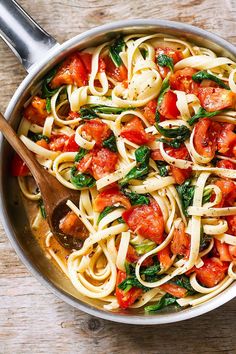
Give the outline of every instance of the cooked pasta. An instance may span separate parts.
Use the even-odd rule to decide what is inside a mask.
[[[141,35],[127,36],[72,54],[44,78],[37,96],[32,96],[24,108],[21,122],[18,131],[19,137],[40,163],[64,186],[78,191],[80,202],[76,206],[71,200],[67,200],[68,212],[60,222],[59,229],[69,237],[80,241],[75,249],[59,243],[53,233],[43,231],[46,251],[70,280],[79,294],[102,301],[105,309],[110,310],[144,307],[147,312],[157,311],[166,306],[196,306],[214,297],[228,287],[235,280],[236,240],[236,137],[235,127],[236,121],[236,63],[209,50],[177,38],[165,37],[161,34]],[[32,230],[40,230],[46,216],[39,190],[33,185],[29,170],[16,155],[12,164],[12,174],[17,176],[20,188],[25,198],[38,203],[40,210],[33,219]],[[78,223],[83,223],[89,235],[81,235],[78,231]],[[55,253],[55,246],[63,251]]]

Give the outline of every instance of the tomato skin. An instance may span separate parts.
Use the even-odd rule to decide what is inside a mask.
[[[154,149],[156,150],[152,150],[151,154],[151,158],[155,161],[164,161],[164,159],[161,154],[160,149]]]
[[[159,205],[155,201],[151,201],[149,205],[145,205],[135,206],[131,207],[130,209],[123,212],[122,216],[125,221],[133,232],[137,233],[142,236],[153,241],[158,244],[162,243],[163,238],[164,228],[164,222],[162,214]]]
[[[230,245],[229,246],[229,252],[232,260],[235,261],[236,259],[236,246]]]
[[[236,165],[232,162],[228,160],[220,160],[219,162],[218,160],[216,165],[218,168],[231,169],[236,169]]]
[[[108,76],[112,77],[115,80],[119,82],[123,82],[123,81],[127,80],[128,74],[126,67],[122,64],[121,66],[117,67],[116,66],[113,62],[111,58],[109,56],[105,56],[103,59],[105,63],[106,69],[105,69]]]
[[[217,149],[219,153],[227,155],[234,146],[236,146],[236,134],[232,131],[226,128],[224,130],[224,126],[222,126],[223,129],[221,130],[217,139]]]
[[[231,216],[226,216],[226,218],[228,225],[228,229],[229,227],[228,232],[230,234],[236,236],[236,215],[229,215]]]
[[[140,288],[134,287],[129,290],[130,291],[125,292],[117,287],[123,281],[126,279],[126,273],[119,270],[118,269],[117,274],[116,291],[116,295],[119,306],[123,309],[125,309],[132,305],[141,295],[142,294],[142,290]]]
[[[181,169],[172,165],[171,164],[170,169],[171,171],[176,183],[180,185],[181,184],[185,182],[191,176],[192,170],[191,168],[185,169]]]
[[[156,99],[152,99],[154,100],[149,101],[147,105],[144,107],[143,114],[144,116],[150,124],[154,125],[156,121],[155,120],[156,111],[157,107],[157,103]]]
[[[198,268],[195,269],[198,281],[200,281],[203,286],[210,287],[208,288],[216,286],[219,282],[223,280],[226,274],[226,272],[228,268],[228,263],[222,262],[219,258],[213,257],[214,258],[209,258],[204,260],[204,264],[202,267]]]
[[[93,119],[88,121],[82,126],[81,131],[84,136],[85,134],[86,139],[90,141],[95,140],[97,148],[102,146],[102,142],[107,139],[110,135],[111,134],[111,130],[107,124],[103,122],[99,119]]]
[[[10,167],[11,173],[11,175],[16,177],[19,176],[23,177],[28,175],[30,171],[26,164],[21,158],[18,154],[15,153],[13,156]]]
[[[230,262],[232,260],[231,256],[229,252],[229,245],[216,239],[215,238],[214,242],[219,255],[220,260],[223,261]]]
[[[69,56],[63,61],[58,70],[56,74],[52,80],[50,84],[51,88],[56,88],[61,86],[65,84],[69,84],[76,85],[79,87],[84,86],[87,84],[88,78],[88,74],[84,64],[82,60],[81,59],[80,54],[81,53],[77,52]]]
[[[160,286],[160,288],[164,291],[178,298],[182,298],[186,296],[187,294],[187,290],[184,288],[175,284],[169,283],[167,283]]]
[[[112,187],[105,190],[98,194],[94,202],[94,210],[98,212],[101,212],[105,207],[114,205],[114,204],[118,203],[125,207],[128,210],[131,206],[129,199],[124,195],[119,190],[118,186],[114,187]]]
[[[74,134],[69,137],[66,135],[55,135],[50,138],[50,141],[48,145],[50,150],[55,151],[71,152],[75,152],[79,150],[79,146],[78,145],[75,141],[75,134]]]
[[[220,179],[216,181],[215,184],[217,186],[221,189],[222,193],[222,199],[215,207],[231,206],[235,203],[236,199],[236,185],[233,181],[224,179]]]
[[[81,52],[80,54],[80,58],[83,63],[83,64],[85,68],[88,73],[91,73],[92,63],[92,54],[84,52]]]
[[[194,136],[194,145],[197,152],[201,155],[212,159],[214,156],[217,149],[217,143],[218,135],[221,129],[220,123],[214,122],[209,118],[203,118],[195,125]]]
[[[175,148],[169,147],[169,146],[165,148],[166,153],[172,157],[177,158],[175,159],[189,160],[190,158],[189,152],[184,144],[182,144],[179,148]]]
[[[171,252],[175,255],[181,255],[187,257],[189,256],[190,250],[190,238],[189,236],[185,231],[184,223],[182,221],[174,231],[173,233],[173,237],[171,243]]]
[[[156,139],[150,134],[146,133],[141,121],[142,120],[137,117],[133,117],[129,122],[125,124],[121,131],[120,136],[136,144],[141,145],[146,144]]]
[[[183,59],[183,55],[181,51],[172,49],[172,48],[167,47],[165,48],[158,47],[157,49],[156,47],[156,59],[160,54],[164,54],[173,59],[173,63],[175,64],[179,61]],[[162,78],[165,78],[168,73],[169,73],[170,69],[167,67],[162,67],[158,65],[158,70]]]
[[[211,112],[218,110],[221,110],[227,108],[233,108],[235,104],[236,96],[233,92],[222,88],[206,87],[200,87],[198,91],[198,97],[200,101],[201,105],[206,111]]]
[[[170,247],[168,244],[165,248],[158,252],[157,251],[157,256],[159,261],[161,265],[164,269],[168,269],[171,265],[172,263],[171,256]]]
[[[46,118],[48,115],[46,108],[46,99],[43,99],[37,96],[34,96],[31,102],[24,110],[23,115],[26,119],[35,124],[37,124],[41,126],[43,126]]]
[[[192,77],[197,71],[198,70],[192,68],[186,67],[186,68],[179,70],[175,71],[170,77],[169,81],[170,83],[170,87],[175,90],[179,90],[188,93],[198,94],[198,90],[200,86],[200,84],[195,82],[192,78]]]
[[[79,150],[79,146],[78,145],[75,141],[75,134],[74,134],[70,136],[69,139],[66,140],[65,143],[63,150],[65,152],[77,152]]]
[[[35,143],[38,145],[46,149],[49,149],[49,146],[45,139],[40,139],[42,140],[39,140]]]
[[[177,101],[177,96],[173,91],[169,90],[164,95],[163,99],[159,108],[158,109],[159,113],[166,119],[176,119],[180,114],[180,113],[176,105]]]

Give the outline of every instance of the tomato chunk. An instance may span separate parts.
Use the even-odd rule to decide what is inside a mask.
[[[19,176],[26,176],[28,175],[30,171],[25,162],[21,159],[19,155],[15,153],[13,156],[10,167],[11,171],[11,175],[16,177]]]
[[[226,219],[228,224],[228,228],[229,228],[227,232],[232,235],[236,236],[236,215],[229,215],[231,216],[226,216]]]
[[[87,84],[88,78],[88,74],[85,66],[82,60],[81,61],[80,53],[76,52],[65,59],[60,66],[50,84],[52,88],[56,88],[61,86],[65,84],[69,84],[76,85],[79,87],[84,86]]]
[[[228,264],[224,262],[222,262],[219,258],[213,257],[214,258],[209,258],[204,260],[204,264],[202,267],[198,268],[195,269],[196,274],[198,279],[201,283],[202,284],[207,287],[212,287],[216,286],[219,282],[223,280],[226,274],[226,272],[228,268]]]
[[[115,81],[122,82],[126,80],[127,80],[128,73],[126,68],[123,64],[118,67],[114,64],[112,60],[109,56],[105,56],[103,59],[105,63],[106,69],[105,69],[108,76],[109,76],[115,80]]]
[[[194,137],[194,145],[197,152],[201,155],[212,159],[214,156],[217,149],[217,141],[219,133],[221,129],[221,125],[217,122],[213,122],[210,118],[203,118],[196,124],[195,128]]]
[[[169,283],[167,283],[160,286],[160,288],[164,291],[178,298],[182,298],[186,296],[187,294],[187,290],[184,288],[175,284]]]
[[[190,93],[197,95],[198,93],[199,88],[200,84],[195,82],[192,78],[192,77],[197,71],[198,70],[192,68],[186,67],[186,68],[179,70],[175,71],[170,77],[169,82],[170,82],[170,86],[172,89],[177,90],[183,91],[189,94]]]
[[[218,204],[214,207],[233,206],[236,200],[236,185],[234,181],[224,179],[220,179],[216,181],[215,184],[217,186],[221,189],[222,193],[222,199],[219,204]]]
[[[236,99],[236,94],[229,90],[227,90],[222,88],[204,87],[200,87],[198,91],[198,97],[200,101],[201,105],[206,111],[211,112],[228,108],[234,108]]]
[[[87,237],[87,233],[83,224],[78,217],[73,211],[69,211],[64,218],[60,220],[59,227],[60,230],[66,235],[82,239],[84,239]]]
[[[149,123],[153,125],[156,121],[155,118],[157,106],[157,101],[155,100],[150,100],[147,105],[144,107],[143,112],[144,117],[146,118]]]
[[[158,109],[159,113],[166,119],[176,119],[180,114],[180,113],[176,105],[177,101],[177,96],[173,91],[169,90],[164,95],[163,99],[159,108]]]
[[[112,206],[117,203],[117,204],[121,204],[123,206],[128,210],[131,206],[129,199],[122,193],[119,190],[118,186],[114,187],[112,187],[105,190],[98,194],[94,202],[94,207],[95,211],[100,212],[106,207],[108,206]]]
[[[236,169],[236,164],[235,164],[232,162],[228,160],[220,160],[219,162],[218,160],[216,166],[220,168],[229,169]]]
[[[83,136],[85,136],[86,140],[90,141],[95,140],[96,144],[96,146],[100,147],[102,146],[102,142],[107,139],[110,135],[111,134],[111,130],[107,124],[103,122],[99,119],[93,119],[88,121],[82,126],[81,131]]]
[[[48,145],[50,150],[54,151],[75,152],[79,150],[79,146],[78,145],[75,141],[75,134],[73,134],[69,137],[66,135],[53,135],[50,139],[50,141]]]
[[[136,287],[132,287],[131,289],[126,292],[120,289],[119,289],[118,285],[123,281],[126,279],[126,273],[119,270],[118,270],[117,274],[116,291],[116,295],[118,302],[119,306],[123,309],[125,309],[132,305],[141,295],[142,294],[142,290],[141,289]]]
[[[170,247],[168,244],[165,248],[158,252],[157,251],[157,256],[159,261],[161,265],[164,269],[168,269],[171,265],[172,263],[171,256]]]
[[[155,137],[148,133],[146,133],[141,120],[137,117],[134,117],[127,123],[125,125],[122,129],[120,135],[128,140],[134,143],[139,145],[146,144],[156,139],[155,138]]]
[[[222,128],[220,132],[219,133],[217,140],[217,149],[219,153],[224,154],[227,156],[230,152],[230,155],[232,155],[232,150],[236,144],[236,134],[230,129],[227,128],[229,127],[222,125],[221,126]]]
[[[41,98],[37,96],[34,96],[30,104],[24,109],[23,116],[28,120],[34,124],[39,124],[37,125],[43,126],[46,118],[48,115],[46,108],[46,100]]]
[[[173,235],[173,237],[171,243],[171,252],[176,255],[181,255],[187,257],[189,256],[190,248],[190,236],[186,233],[185,232],[185,227],[183,222],[180,222],[180,223],[177,228],[175,228]]]
[[[175,181],[177,184],[181,184],[185,182],[191,176],[192,170],[191,168],[185,169],[181,169],[172,165],[170,167],[172,174],[173,178],[174,176]]]
[[[179,61],[183,59],[183,55],[181,51],[172,49],[172,48],[167,47],[165,48],[158,47],[157,49],[156,47],[156,57],[157,57],[161,54],[163,54],[173,59],[173,63],[175,64]],[[167,67],[162,67],[158,65],[158,70],[163,79],[164,79],[169,72],[171,70]]]
[[[122,216],[125,221],[133,232],[138,234],[159,244],[163,241],[164,226],[164,222],[162,214],[159,206],[154,200],[148,205],[134,206],[128,210],[123,212]]]
[[[183,143],[179,148],[175,148],[169,147],[169,146],[165,148],[166,153],[172,157],[177,158],[175,159],[190,160],[190,156],[188,151],[185,145]]]
[[[46,149],[49,149],[49,146],[45,139],[41,139],[37,141],[36,144]]]
[[[217,251],[218,251],[219,257],[221,261],[225,261],[230,262],[232,260],[229,251],[229,245],[216,239],[214,240]]]

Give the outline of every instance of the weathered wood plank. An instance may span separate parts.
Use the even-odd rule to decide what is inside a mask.
[[[75,353],[120,353],[124,354],[137,353],[162,353],[166,354],[179,353],[195,354],[222,353],[232,354],[236,352],[235,322],[236,310],[236,300],[230,302],[219,309],[198,318],[175,324],[149,327],[120,325],[94,318],[71,307],[58,299],[32,277],[18,259],[0,226],[0,353],[55,353],[60,352],[64,354]],[[160,18],[181,21],[198,26],[216,33],[236,44],[235,22],[236,18],[236,4],[234,0],[229,0],[220,2],[216,0],[171,0],[150,2],[142,0],[113,0],[112,2],[91,0],[66,0],[62,1],[56,0],[46,1],[22,0],[18,2],[50,33],[60,42],[94,26],[120,19],[141,18]],[[5,44],[0,41],[0,108],[3,112],[12,95],[24,76],[24,71]]]

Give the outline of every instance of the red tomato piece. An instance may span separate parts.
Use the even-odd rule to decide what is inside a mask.
[[[198,91],[200,84],[195,82],[192,78],[192,77],[197,71],[198,70],[192,68],[186,67],[186,68],[179,70],[178,70],[172,74],[171,75],[169,80],[170,84],[170,87],[175,90],[178,90],[183,91],[187,93],[192,93],[196,95],[198,94]]]
[[[155,137],[148,133],[146,133],[141,120],[137,117],[134,117],[127,123],[125,125],[122,129],[120,135],[128,140],[134,143],[139,145],[146,144],[156,139],[155,138]]]
[[[229,228],[227,232],[232,235],[236,236],[236,215],[229,215],[231,216],[226,216],[226,219],[228,224],[228,228]]]
[[[164,161],[164,158],[163,158],[159,149],[156,149],[152,151],[151,154],[151,158],[155,161]]]
[[[223,261],[230,262],[232,260],[231,256],[229,252],[229,245],[223,242],[222,244],[220,240],[215,239],[214,241],[217,251],[219,255],[220,260]]]
[[[195,125],[194,140],[194,145],[197,152],[201,155],[205,157],[213,158],[217,149],[217,141],[219,133],[221,129],[221,125],[217,122],[213,122],[210,118],[203,118]]]
[[[184,223],[182,221],[178,226],[178,228],[175,228],[173,235],[173,237],[171,243],[171,252],[175,255],[181,255],[187,257],[189,256],[190,248],[190,237],[185,231]]]
[[[137,233],[142,236],[153,241],[159,245],[163,240],[164,226],[164,222],[163,218],[162,213],[158,204],[154,200],[148,205],[135,206],[123,212],[122,216],[125,221],[133,232]]]
[[[200,101],[201,105],[206,111],[211,112],[228,108],[233,108],[235,104],[236,98],[236,94],[229,90],[223,89],[224,88],[203,87],[204,88],[199,88],[198,97]]]
[[[84,52],[81,52],[80,54],[80,58],[82,61],[85,68],[88,73],[91,73],[92,63],[92,54]]]
[[[88,121],[82,126],[81,131],[83,135],[85,135],[86,140],[90,141],[95,140],[96,144],[96,146],[100,147],[102,146],[102,142],[107,139],[110,135],[111,134],[111,130],[107,124],[103,122],[99,119],[93,119]]]
[[[116,291],[116,295],[118,302],[119,306],[123,309],[125,309],[132,305],[141,295],[142,294],[142,290],[141,289],[136,287],[132,287],[129,291],[125,292],[118,287],[119,284],[126,279],[126,273],[119,270],[118,270],[117,274]]]
[[[63,149],[64,152],[77,152],[79,150],[79,146],[78,145],[75,141],[75,134],[74,134],[70,136],[65,142]]]
[[[165,248],[158,252],[157,251],[157,256],[160,263],[163,268],[168,269],[171,265],[172,264],[170,248],[169,243]]]
[[[129,199],[122,193],[119,190],[118,186],[115,187],[112,187],[105,190],[98,194],[94,202],[94,207],[95,211],[100,212],[106,207],[108,206],[112,206],[117,203],[122,205],[123,206],[128,210],[131,206]]]
[[[169,147],[169,146],[165,148],[166,153],[172,157],[177,158],[175,159],[190,160],[190,156],[188,151],[185,145],[183,143],[179,148],[175,148]]]
[[[85,239],[86,238],[84,226],[83,225],[76,214],[72,211],[69,211],[64,218],[60,220],[59,227],[59,228],[64,234],[78,238],[83,239]]]
[[[223,128],[219,133],[217,140],[217,148],[218,152],[222,154],[226,154],[230,153],[233,147],[236,146],[236,134],[231,130],[226,127],[228,126],[224,127],[223,125],[220,126]]]
[[[184,288],[175,284],[169,283],[167,283],[160,286],[160,288],[164,291],[178,298],[182,298],[186,296],[187,294],[187,290]]]
[[[220,168],[229,169],[236,169],[236,165],[232,162],[228,160],[219,160],[221,161],[217,161],[216,167]]]
[[[114,79],[115,81],[122,82],[126,80],[128,75],[126,67],[122,64],[122,65],[118,67],[113,63],[112,59],[108,56],[107,56],[103,58],[104,62],[105,62],[106,70],[107,75]]]
[[[11,171],[11,175],[14,176],[26,176],[28,175],[30,171],[25,162],[21,159],[19,155],[15,153],[13,156],[10,167]]]
[[[224,179],[220,179],[215,182],[215,184],[221,189],[222,193],[222,199],[219,204],[218,204],[214,207],[233,206],[236,200],[236,185],[234,181]]]
[[[37,124],[41,126],[43,126],[46,118],[48,115],[46,108],[46,100],[41,98],[37,96],[34,96],[31,102],[24,110],[23,115],[26,119],[35,124]]]
[[[170,90],[165,93],[160,106],[158,109],[159,113],[166,119],[176,119],[180,114],[180,113],[176,105],[177,99],[177,95],[172,91]]]
[[[157,106],[157,102],[154,98],[154,100],[149,101],[147,105],[144,107],[143,112],[144,117],[145,117],[150,124],[155,124],[155,118]]]
[[[229,252],[232,260],[235,261],[236,259],[236,246],[230,245],[229,246]]]
[[[192,169],[191,168],[185,169],[181,169],[172,165],[170,167],[172,174],[173,178],[174,176],[175,181],[177,184],[181,184],[185,182],[188,178],[190,178],[192,171]]]
[[[158,47],[157,49],[156,47],[156,58],[161,54],[163,54],[173,59],[173,63],[175,64],[179,61],[183,59],[183,55],[181,51],[166,47],[167,48],[162,48]],[[159,72],[163,79],[164,79],[169,72],[171,70],[167,67],[162,67],[158,65],[157,64]]]
[[[209,258],[204,260],[204,264],[203,266],[199,268],[195,268],[196,275],[198,280],[202,285],[210,288],[215,286],[225,278],[228,267],[228,263],[222,262],[219,258],[213,257],[214,258]]]
[[[39,140],[35,143],[38,145],[46,149],[49,149],[49,146],[45,139],[40,139],[42,140]]]
[[[76,85],[79,87],[84,86],[87,84],[88,78],[88,74],[84,64],[82,60],[81,61],[80,53],[76,52],[66,58],[62,63],[58,69],[56,74],[49,85],[53,88],[56,88],[61,86],[65,84],[69,84]]]
[[[53,151],[63,151],[65,144],[65,143],[68,139],[68,136],[64,135],[52,135],[52,136],[48,145],[49,145],[49,149]]]

